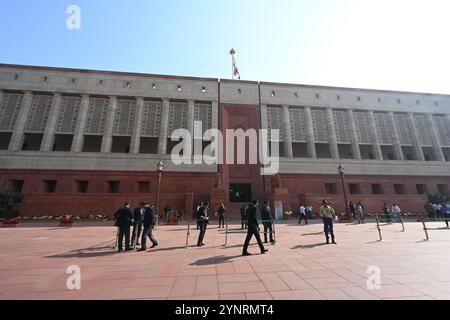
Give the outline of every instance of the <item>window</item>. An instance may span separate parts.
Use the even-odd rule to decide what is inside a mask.
[[[438,191],[441,195],[447,195],[449,194],[448,190],[448,186],[444,184],[439,184],[437,185]]]
[[[401,101],[398,97],[397,102],[399,104],[401,104]]]
[[[12,135],[12,133],[8,132],[0,132],[0,150],[8,150],[10,142]]]
[[[373,184],[371,185],[372,189],[372,193],[375,194],[384,194],[383,185],[381,184]]]
[[[381,98],[378,97],[377,99],[380,104],[381,102]]]
[[[48,82],[48,78],[49,77],[45,76],[42,78],[43,82]]]
[[[156,90],[157,87],[155,83],[152,83],[152,89],[155,90]]]
[[[141,193],[149,193],[150,188],[149,187],[149,182],[147,181],[139,181],[138,184],[138,192]]]
[[[119,193],[120,183],[119,181],[108,181],[108,193]]]
[[[349,185],[349,190],[350,194],[360,194],[361,192],[360,193],[360,188],[359,184],[349,184],[348,187]]]
[[[87,193],[89,184],[89,181],[76,181],[77,189],[77,193]]]
[[[125,86],[124,84],[125,88],[131,88],[132,85],[130,81],[125,81]]]
[[[55,180],[44,180],[43,183],[43,191],[46,193],[55,193],[56,191],[57,181]]]
[[[318,94],[316,94],[316,99],[320,99],[320,95]]]
[[[98,80],[98,86],[103,86],[104,84],[104,80]]]
[[[361,101],[361,97],[359,95],[357,98],[358,103],[359,102]]]
[[[14,80],[18,80],[19,79],[19,75],[17,74],[14,75]]]
[[[71,81],[72,84],[76,84],[77,83],[77,79],[76,78],[72,78]]]
[[[275,91],[272,91],[271,94],[272,97],[275,97]]]
[[[298,93],[296,92],[295,91],[294,95],[297,99],[298,97]]]
[[[403,184],[394,184],[394,188],[395,194],[400,195],[406,194],[406,192],[405,185]]]
[[[327,183],[325,184],[326,194],[337,194],[337,190],[336,185],[335,183]]]
[[[242,92],[242,90],[240,89],[238,89],[238,94],[241,94]]]
[[[341,96],[339,95],[337,95],[337,100],[340,100],[341,98]]]
[[[202,91],[201,89],[202,93],[206,93],[206,87],[202,87]]]
[[[178,85],[177,87],[177,91],[180,92],[181,92],[182,88],[181,85]]]
[[[425,184],[417,184],[416,186],[417,194],[422,195],[426,194],[427,193],[427,189]]]
[[[419,105],[420,104],[419,100],[416,100],[416,105]]]
[[[19,193],[21,193],[23,188],[24,182],[24,180],[10,180],[9,183],[9,189],[14,192]]]
[[[438,101],[434,101],[436,102],[434,103],[436,107],[440,105],[439,104]]]

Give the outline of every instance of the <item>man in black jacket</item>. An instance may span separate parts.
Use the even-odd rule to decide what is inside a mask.
[[[121,208],[115,213],[116,225],[119,229],[118,252],[122,251],[123,247],[123,239],[125,236],[125,251],[129,251],[133,249],[130,246],[130,227],[133,221],[133,216],[132,212],[128,203],[125,203],[123,208]]]
[[[131,242],[131,246],[133,246],[135,241],[136,241],[135,245],[139,245],[139,240],[141,233],[142,229],[142,225],[145,211],[144,202],[141,202],[139,207],[135,208],[133,212],[134,221],[133,222],[133,229]]]
[[[151,249],[157,246],[158,244],[157,240],[154,237],[152,233],[156,223],[156,219],[155,212],[150,206],[149,204],[145,204],[145,208],[143,220],[143,224],[144,228],[143,230],[141,243],[142,243],[141,247],[138,251],[143,252],[141,251],[146,251],[147,247],[146,246],[147,237],[149,238],[152,243]]]
[[[244,244],[242,256],[252,255],[247,251],[250,240],[254,234],[260,248],[262,254],[266,253],[269,249],[265,249],[260,237],[259,231],[260,231],[259,225],[257,220],[258,210],[257,206],[259,201],[255,200],[250,204],[248,206],[246,212],[248,223],[248,229],[246,238]]]
[[[207,202],[203,202],[203,206],[199,209],[198,214],[198,223],[200,230],[197,245],[198,246],[200,247],[204,245],[203,241],[205,234],[207,225],[209,222],[210,214],[210,210]]]
[[[270,238],[270,242],[273,243],[274,241],[273,237],[272,224],[272,219],[271,210],[269,205],[269,201],[264,201],[261,210],[261,217],[263,221],[264,231],[264,243],[268,242],[267,238],[267,234],[269,231]]]

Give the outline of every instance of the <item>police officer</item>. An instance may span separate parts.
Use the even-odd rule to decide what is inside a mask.
[[[130,227],[133,222],[133,216],[132,212],[128,203],[125,203],[123,207],[118,210],[115,214],[116,223],[115,225],[119,228],[119,232],[118,249],[119,252],[123,250],[123,239],[125,236],[125,251],[134,250],[130,246]]]
[[[207,224],[209,224],[210,212],[210,210],[208,206],[208,202],[203,202],[203,206],[199,209],[198,216],[198,223],[200,230],[199,236],[198,239],[197,246],[200,247],[205,245],[203,242],[206,231]]]
[[[146,246],[147,237],[151,240],[152,244],[151,248],[155,248],[158,244],[157,240],[154,238],[153,234],[153,230],[155,226],[156,222],[156,217],[154,209],[147,204],[145,204],[145,208],[143,222],[144,227],[142,235],[142,242],[141,240],[142,245],[140,249],[137,251],[146,251],[147,247]]]
[[[259,225],[257,220],[258,210],[257,205],[258,207],[258,200],[254,200],[252,203],[247,206],[246,214],[248,223],[247,222],[248,229],[246,238],[244,243],[242,256],[246,256],[251,255],[248,251],[249,242],[254,235],[256,239],[260,248],[261,254],[265,254],[269,249],[265,249],[260,237],[259,231],[260,231]]]

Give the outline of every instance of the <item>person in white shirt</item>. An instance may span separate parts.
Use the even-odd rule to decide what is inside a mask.
[[[400,222],[401,209],[400,208],[396,203],[393,203],[392,208],[392,213],[396,216],[397,222]]]
[[[307,216],[306,213],[306,209],[304,205],[302,204],[300,204],[299,209],[299,224],[301,224],[301,222],[304,218],[306,224],[308,224]]]

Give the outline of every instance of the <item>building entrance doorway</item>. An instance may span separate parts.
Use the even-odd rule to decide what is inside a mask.
[[[251,197],[251,184],[240,184],[234,183],[236,184],[230,184],[229,187],[229,194],[230,202],[234,203],[238,203],[249,202],[252,200]]]

